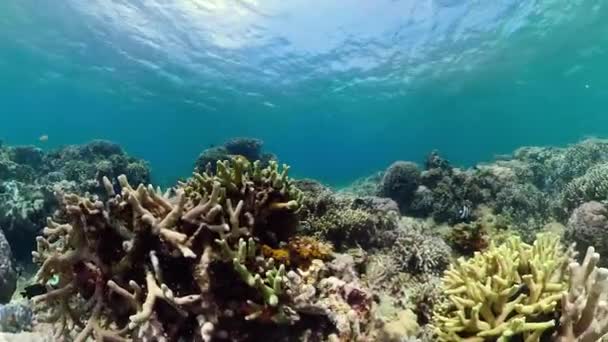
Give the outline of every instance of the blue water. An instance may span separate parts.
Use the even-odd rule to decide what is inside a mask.
[[[431,149],[439,149],[452,161],[465,165],[489,159],[523,145],[564,145],[590,135],[608,136],[608,9],[605,2],[580,0],[496,0],[492,1],[462,0],[231,0],[2,0],[0,4],[0,138],[11,144],[37,144],[47,148],[102,138],[120,142],[130,153],[151,161],[156,182],[166,183],[189,173],[200,150],[234,136],[251,136],[264,139],[267,148],[292,165],[297,176],[313,177],[338,186],[382,168],[395,159],[421,160]],[[43,133],[50,137],[45,145],[37,140]]]

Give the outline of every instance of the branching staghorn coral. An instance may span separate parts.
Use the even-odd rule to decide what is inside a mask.
[[[106,204],[72,195],[59,195],[67,223],[59,224],[50,219],[43,232],[44,236],[37,239],[38,251],[33,253],[34,259],[42,264],[35,278],[42,283],[47,283],[53,276],[58,278],[58,288],[33,299],[35,303],[44,302],[58,310],[53,318],[62,320],[58,331],[59,335],[66,335],[67,323],[81,327],[82,331],[76,337],[75,341],[86,341],[90,335],[100,341],[110,338],[117,340],[149,318],[156,301],[160,298],[177,307],[194,302],[199,299],[198,295],[192,294],[176,298],[166,284],[162,283],[161,270],[154,247],[158,247],[159,252],[166,248],[168,253],[177,252],[183,258],[195,258],[194,254],[186,244],[186,235],[174,230],[178,217],[182,215],[184,200],[183,193],[178,193],[177,204],[172,204],[151,188],[140,187],[133,189],[123,176],[119,178],[124,192],[109,200]],[[117,321],[113,314],[106,317],[105,311],[112,311],[116,316],[125,298],[135,311],[125,323]],[[83,307],[93,309],[78,311],[72,302],[88,301]],[[124,296],[127,292],[120,284],[128,283],[133,290],[133,295]],[[122,295],[123,300],[112,298],[107,302],[106,297],[112,292]],[[110,326],[123,323],[117,332]],[[135,265],[145,258],[147,266]],[[144,292],[139,283],[145,284],[146,297],[141,296]]]
[[[524,244],[518,237],[513,237],[500,246],[493,245],[483,253],[476,252],[474,257],[468,260],[460,259],[444,275],[443,286],[449,298],[449,306],[436,310],[435,324],[440,341],[462,341],[473,342],[494,341],[505,342],[517,336],[526,342],[538,342],[543,334],[554,327],[553,315],[557,309],[559,302],[567,290],[567,267],[571,253],[562,246],[558,236],[550,234],[539,234],[533,245]]]
[[[529,342],[544,341],[567,342],[594,342],[602,340],[608,333],[608,269],[596,267],[600,257],[592,247],[588,248],[582,263],[575,262],[576,254],[572,248],[564,249],[557,236],[550,233],[538,234],[535,244],[530,246],[513,237],[497,248],[493,243],[488,251],[476,254],[468,262],[462,259],[445,273],[443,287],[451,302],[435,310],[434,325],[441,341],[508,341],[514,340]]]
[[[259,246],[278,248],[295,237],[293,227],[300,204],[300,192],[292,185],[286,169],[280,170],[275,162],[263,169],[242,159],[218,163],[216,175],[198,174],[172,191],[164,194],[151,186],[132,187],[124,176],[119,177],[120,194],[106,177],[103,181],[109,199],[104,202],[97,198],[58,193],[60,209],[37,240],[38,250],[32,256],[41,265],[35,279],[49,288],[48,292],[33,299],[39,311],[48,313],[47,320],[56,324],[57,339],[75,335],[75,341],[127,341],[144,337],[149,340],[172,341],[180,339],[208,342],[216,339],[245,340],[278,331],[278,327],[297,323],[302,311],[308,316],[327,316],[336,312],[331,307],[345,307],[353,316],[368,317],[369,307],[359,305],[359,297],[368,298],[363,290],[338,292],[351,294],[329,298],[330,294],[322,291],[322,282],[329,274],[321,260],[307,260],[305,265],[296,260],[289,265],[284,265],[264,256]],[[345,332],[337,325],[341,317],[329,319],[340,334],[357,335],[359,330]],[[312,272],[313,268],[325,269],[324,274]],[[323,327],[322,333],[331,334]]]
[[[257,247],[254,240],[251,238],[246,241],[241,238],[238,244],[238,249],[232,250],[225,239],[215,241],[221,246],[223,257],[233,264],[233,268],[238,274],[243,282],[249,286],[256,289],[261,293],[264,302],[263,306],[252,302],[248,303],[258,310],[246,317],[247,321],[260,317],[263,313],[264,304],[274,308],[279,305],[279,296],[283,295],[283,289],[286,278],[285,265],[280,265],[277,269],[271,258],[267,262],[262,258],[257,259]],[[256,265],[256,269],[266,270],[264,274],[254,273],[248,269],[247,265],[257,263],[265,263],[262,265]],[[282,321],[283,317],[277,316],[272,318],[273,321]],[[288,318],[283,319],[288,320]]]
[[[57,312],[49,319],[61,322],[58,331],[60,335],[65,335],[72,325],[81,328],[76,340],[85,340],[90,336],[100,339],[107,335],[129,336],[154,315],[160,322],[177,321],[174,327],[163,327],[176,335],[187,325],[192,325],[191,315],[204,323],[206,333],[201,335],[209,335],[210,326],[218,322],[217,313],[209,313],[210,319],[201,318],[205,310],[216,306],[212,302],[210,269],[214,263],[224,262],[220,255],[223,249],[231,245],[238,246],[240,236],[248,236],[250,241],[261,238],[254,233],[256,218],[266,225],[258,225],[260,236],[265,236],[262,229],[281,222],[272,222],[295,215],[298,206],[297,189],[292,188],[286,171],[279,173],[276,164],[264,170],[257,167],[255,162],[247,172],[247,164],[224,162],[218,164],[217,176],[205,178],[209,188],[177,189],[172,197],[165,196],[151,186],[132,187],[124,176],[118,177],[122,192],[117,195],[109,179],[103,179],[109,198],[105,203],[93,198],[83,198],[75,195],[57,194],[62,209],[55,221],[50,219],[38,241],[38,250],[32,254],[41,265],[36,277],[40,283],[47,283],[54,278],[59,279],[55,289],[33,300],[37,303],[45,303]],[[90,301],[91,311],[78,311],[75,303]],[[243,274],[248,272],[244,264],[235,269]],[[176,272],[175,266],[181,266],[190,272]],[[277,287],[283,277],[280,273],[277,277]]]
[[[268,167],[263,168],[258,160],[252,163],[241,157],[237,157],[231,160],[218,162],[215,176],[207,173],[195,173],[191,179],[180,185],[185,191],[187,197],[195,202],[199,201],[212,192],[217,183],[221,187],[221,191],[214,195],[217,201],[227,208],[228,216],[221,218],[219,223],[213,227],[216,231],[230,227],[229,238],[233,242],[237,241],[245,229],[277,239],[293,234],[297,223],[297,218],[291,214],[299,211],[302,201],[302,194],[293,184],[288,175],[289,167],[285,164],[281,170],[276,161],[270,161]],[[240,214],[244,214],[241,221],[245,227],[235,227],[236,219]],[[206,208],[204,204],[198,208],[203,211],[209,210],[212,215],[216,209]]]

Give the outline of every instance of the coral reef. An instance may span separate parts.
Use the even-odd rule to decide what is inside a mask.
[[[568,222],[564,235],[567,240],[575,242],[580,252],[584,252],[588,247],[593,246],[602,254],[608,255],[608,209],[601,203],[592,201],[583,204],[574,210]]]
[[[6,237],[15,248],[17,259],[22,260],[29,256],[27,249],[31,250],[35,245],[33,241],[34,237],[38,232],[46,217],[51,214],[56,206],[56,202],[53,193],[53,187],[70,187],[68,183],[44,184],[36,184],[21,182],[14,180],[0,182],[0,224]]]
[[[487,207],[481,206],[475,213],[476,219],[475,221],[459,223],[453,226],[442,226],[438,228],[446,241],[457,252],[462,255],[470,256],[475,252],[485,250],[489,245],[491,240],[496,241],[510,230],[509,221],[503,215],[495,215],[491,209]]]
[[[125,174],[136,182],[148,183],[150,179],[150,173],[146,163],[127,155],[120,146],[106,141],[94,141],[88,144],[77,146],[70,146],[50,152],[44,152],[38,148],[29,146],[19,146],[15,147],[5,146],[0,147],[0,224],[15,253],[16,258],[23,261],[29,257],[29,251],[35,247],[34,239],[45,222],[46,217],[52,214],[58,205],[53,194],[58,187],[66,191],[81,193],[89,192],[100,194],[100,182],[104,176],[113,178],[121,174]]]
[[[223,145],[210,147],[202,152],[197,159],[195,163],[195,168],[197,172],[203,172],[212,173],[216,168],[217,161],[231,160],[234,156],[240,156],[250,161],[260,161],[262,167],[266,167],[271,160],[276,160],[276,156],[273,154],[263,152],[263,141],[258,139],[252,138],[241,137],[237,138],[233,138],[225,142]]]
[[[262,160],[262,153],[263,141],[256,139],[252,138],[236,137],[238,138],[233,138],[224,143],[224,146],[228,152],[235,155],[239,155],[243,156],[249,160]]]
[[[16,288],[17,276],[15,268],[13,264],[11,247],[2,232],[0,230],[0,303],[7,303],[11,298]]]
[[[432,322],[435,307],[445,300],[445,296],[439,278],[432,277],[418,286],[417,286],[411,295],[410,302],[417,317],[417,321],[421,326],[426,327]]]
[[[49,336],[43,333],[22,332],[17,334],[9,333],[0,333],[0,341],[5,342],[52,342],[54,341],[51,336]]]
[[[513,155],[504,156],[491,163],[477,165],[466,170],[454,167],[436,151],[427,156],[424,171],[417,173],[413,163],[397,162],[381,177],[370,177],[348,188],[350,192],[363,191],[357,189],[379,189],[378,194],[396,199],[403,213],[419,217],[431,217],[440,223],[455,225],[477,220],[478,209],[482,206],[490,207],[497,215],[503,216],[525,241],[533,240],[535,233],[547,224],[554,221],[565,224],[574,209],[585,202],[592,200],[604,200],[608,195],[608,184],[606,180],[608,157],[608,141],[594,139],[588,139],[577,144],[563,148],[545,147],[526,147],[515,151]],[[394,193],[402,190],[406,195],[396,195],[388,192],[391,178],[395,180]]]
[[[304,234],[314,235],[324,240],[330,241],[338,250],[345,250],[351,247],[375,248],[387,244],[384,234],[396,229],[399,215],[397,204],[391,200],[371,196],[361,197],[346,193],[335,193],[320,184],[309,181],[302,187],[304,195],[302,208],[300,212],[301,230]]]
[[[385,172],[380,184],[380,188],[379,195],[390,198],[397,202],[402,210],[405,212],[414,198],[414,194],[418,187],[420,182],[421,172],[416,164],[409,162],[399,161],[392,164]]]
[[[376,293],[379,293],[390,289],[393,279],[399,272],[399,266],[394,256],[387,253],[377,253],[367,258],[363,272],[363,278],[368,287]]]
[[[382,180],[384,176],[384,172],[377,172],[369,176],[361,178],[356,180],[348,186],[344,188],[340,189],[340,191],[346,193],[351,194],[358,197],[377,196],[380,191],[380,185]]]
[[[421,186],[416,190],[414,198],[411,203],[411,212],[418,216],[425,217],[429,216],[440,222],[446,222],[452,224],[470,220],[473,212],[478,205],[490,202],[500,187],[497,177],[487,170],[482,169],[464,170],[451,167],[448,161],[442,158],[435,151],[427,159],[427,169],[421,173]]]
[[[394,241],[392,249],[392,255],[396,259],[401,271],[413,274],[423,274],[425,275],[442,273],[449,264],[451,260],[451,249],[442,238],[429,232],[424,232],[406,223],[402,220],[398,229],[395,233]]]
[[[150,173],[148,164],[141,160],[130,156],[118,145],[108,141],[96,140],[86,144],[70,146],[47,153],[43,158],[43,165],[41,169],[51,178],[56,181],[63,180],[76,183],[78,193],[88,192],[105,195],[104,191],[100,191],[103,178],[114,179],[120,175],[124,175],[133,182],[137,184],[146,184],[150,182]],[[116,190],[118,190],[118,184],[115,184]]]
[[[108,197],[106,202],[97,198],[58,193],[61,209],[44,230],[44,236],[37,238],[38,250],[32,255],[41,266],[36,276],[38,282],[51,287],[50,292],[33,298],[41,312],[47,312],[46,318],[55,323],[58,335],[70,335],[69,327],[76,326],[76,341],[83,341],[90,337],[120,341],[137,336],[154,340],[174,340],[178,337],[193,341],[232,340],[257,340],[274,337],[299,334],[348,341],[361,338],[373,328],[370,317],[371,296],[357,279],[352,263],[338,262],[342,257],[328,263],[312,257],[325,256],[328,251],[310,247],[313,241],[295,236],[294,226],[303,196],[287,175],[288,169],[272,162],[264,169],[259,162],[250,163],[243,159],[218,162],[214,174],[198,173],[171,193],[162,194],[150,186],[132,187],[124,176],[118,178],[122,190],[118,193],[108,179],[103,178]],[[283,264],[263,255],[263,245],[277,250],[290,240],[306,263],[295,257],[290,264]]]
[[[287,265],[295,264],[307,268],[315,260],[319,260],[323,261],[330,260],[333,256],[333,246],[328,243],[320,241],[316,238],[308,236],[297,236],[292,238],[286,243],[281,244],[280,248],[273,248],[267,245],[261,245],[261,251],[264,257],[273,259],[277,262]]]
[[[410,310],[403,310],[398,312],[396,318],[384,324],[384,325],[379,336],[379,341],[393,342],[412,341],[416,341],[415,336],[419,334],[420,328],[416,321],[416,315]]]
[[[463,170],[452,167],[450,163],[435,151],[428,156],[424,170],[420,171],[414,163],[400,161],[395,163],[384,172],[382,178],[374,177],[368,177],[365,181],[365,188],[370,189],[375,187],[371,183],[376,180],[377,195],[391,198],[397,202],[402,213],[419,217],[433,217],[436,221],[454,224],[469,220],[474,210],[480,205],[493,203],[497,193],[507,184],[512,183],[518,179],[505,168],[491,167],[477,167],[473,169]]]
[[[563,208],[569,211],[586,202],[593,201],[604,200],[608,198],[608,163],[604,163],[595,166],[591,168],[581,176],[574,179],[566,185],[561,194]]]
[[[260,139],[236,138],[200,154],[193,176],[164,192],[150,185],[146,164],[127,156],[119,146],[102,141],[48,153],[32,147],[0,147],[0,221],[10,242],[27,240],[46,216],[51,216],[37,242],[34,260],[39,266],[33,300],[39,319],[53,323],[57,339],[130,341],[258,341],[266,339],[315,341],[584,342],[599,341],[608,331],[608,274],[597,252],[608,255],[608,210],[602,201],[607,199],[608,141],[589,140],[564,148],[524,148],[490,163],[460,170],[435,151],[428,156],[422,171],[413,163],[400,161],[337,192],[313,180],[292,180],[287,166],[280,167],[273,156],[263,152]],[[12,331],[27,330],[31,317],[28,305],[13,303],[0,307],[0,322]],[[587,253],[578,264],[576,250]],[[564,243],[577,242],[570,249]]]
[[[33,321],[34,315],[30,306],[26,300],[18,300],[5,305],[0,305],[0,332],[16,333],[24,331],[31,331],[34,322]]]
[[[459,252],[466,255],[471,255],[475,252],[485,250],[489,245],[490,238],[489,233],[485,225],[477,221],[470,223],[460,223],[449,229],[449,235],[446,239],[449,244]]]
[[[495,204],[495,211],[508,218],[518,226],[518,232],[524,240],[529,241],[533,239],[536,232],[551,220],[551,215],[550,208],[547,197],[533,185],[528,183],[524,184],[516,183],[503,187],[496,195]]]
[[[594,166],[601,163],[608,161],[608,141],[597,139],[588,139],[565,148],[545,147],[524,147],[517,150],[511,158],[525,164],[530,181],[542,191],[550,193],[558,193],[573,179],[581,176]]]

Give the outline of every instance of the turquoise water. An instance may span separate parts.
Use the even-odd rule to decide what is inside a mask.
[[[489,159],[523,145],[564,145],[590,135],[608,136],[608,9],[602,1],[569,0],[533,1],[382,0],[374,1],[338,0],[171,0],[7,0],[0,2],[0,138],[11,144],[37,144],[47,148],[102,138],[120,142],[130,153],[151,161],[156,182],[169,184],[174,178],[188,174],[200,150],[234,136],[252,136],[265,140],[267,149],[292,165],[296,175],[317,178],[337,186],[385,167],[395,159],[421,160],[431,149],[439,149],[452,161],[465,165]],[[42,145],[37,138],[46,133],[50,140]]]

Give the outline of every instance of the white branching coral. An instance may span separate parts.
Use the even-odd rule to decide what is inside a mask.
[[[570,271],[569,292],[563,295],[561,304],[562,308],[559,333],[556,342],[590,342],[599,341],[604,335],[608,334],[608,269],[595,267],[601,256],[594,251],[593,247],[589,247],[582,263],[573,262],[569,265]]]

